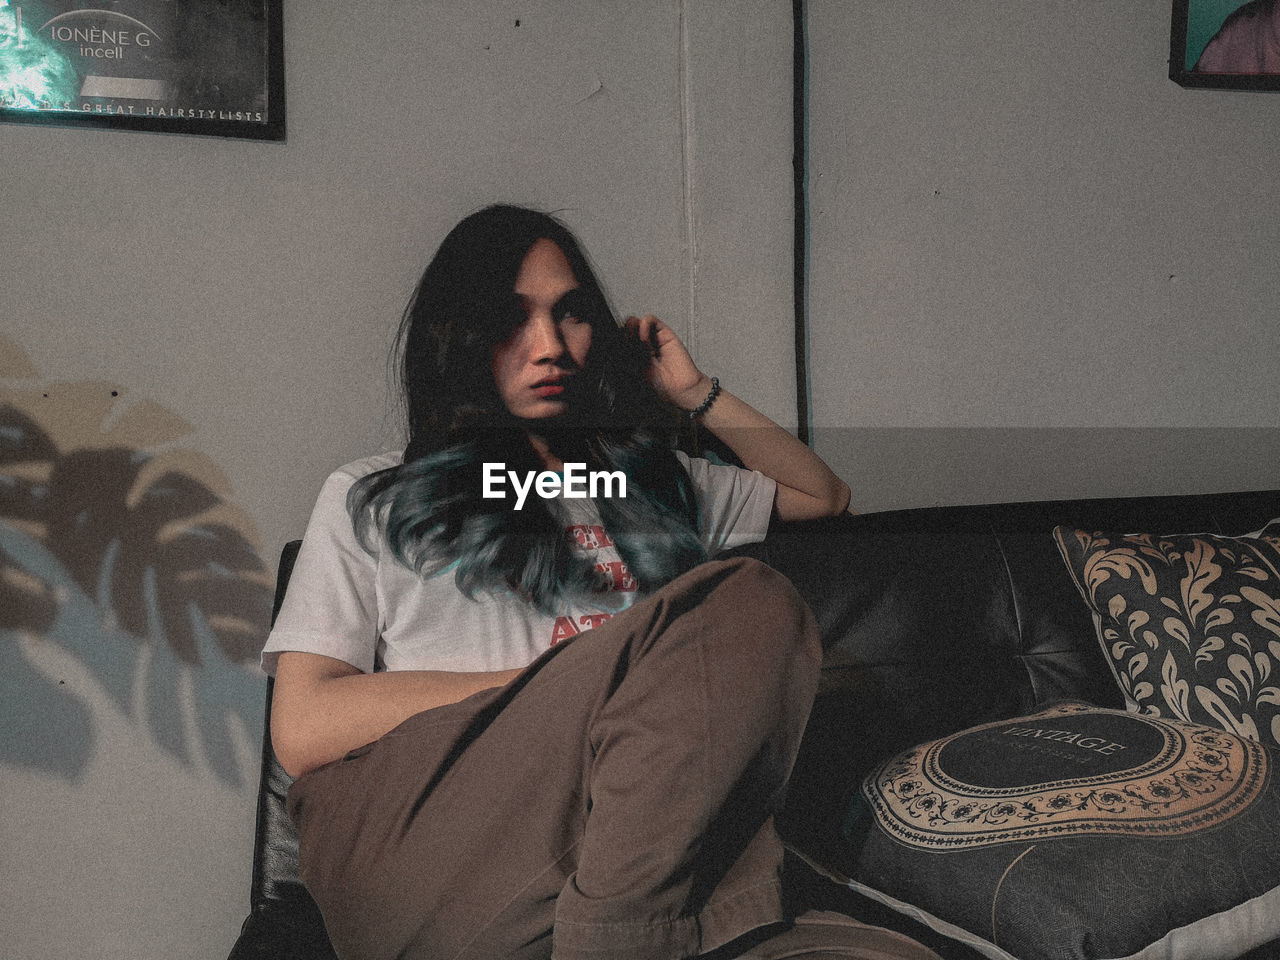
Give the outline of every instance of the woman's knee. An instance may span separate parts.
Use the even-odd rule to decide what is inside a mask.
[[[817,658],[821,656],[817,627],[811,612],[795,587],[786,577],[763,562],[747,557],[738,557],[723,561],[725,568],[717,599],[739,624],[743,642],[753,641],[765,647],[789,649]]]

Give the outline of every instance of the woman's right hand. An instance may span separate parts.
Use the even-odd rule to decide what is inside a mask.
[[[295,778],[342,757],[355,748],[374,741],[417,713],[461,700],[483,690],[503,686],[520,673],[520,669],[493,672],[395,671],[366,674],[347,662],[313,653],[290,651],[279,655],[273,695],[270,727],[274,751],[285,771]]]

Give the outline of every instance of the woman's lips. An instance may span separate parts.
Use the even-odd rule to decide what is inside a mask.
[[[564,383],[561,381],[552,382],[548,381],[535,384],[532,388],[533,392],[540,397],[550,397],[557,396],[563,393],[565,389]]]

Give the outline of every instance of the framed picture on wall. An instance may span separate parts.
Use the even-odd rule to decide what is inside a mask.
[[[285,107],[281,0],[115,0],[91,2],[68,0],[0,0],[0,121],[8,122],[99,127],[272,140],[285,139]]]
[[[1280,0],[1173,0],[1169,77],[1183,86],[1245,89],[1280,90]]]

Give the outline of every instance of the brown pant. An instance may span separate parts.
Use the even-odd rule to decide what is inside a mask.
[[[504,958],[574,960],[677,960],[711,950],[761,925],[781,920],[780,873],[782,850],[772,825],[811,705],[822,657],[812,616],[785,578],[758,562],[739,559],[703,564],[602,626],[548,651],[509,685],[412,717],[379,740],[298,780],[289,793],[289,811],[300,829],[302,878],[320,906],[334,945],[343,960],[500,960]]]

